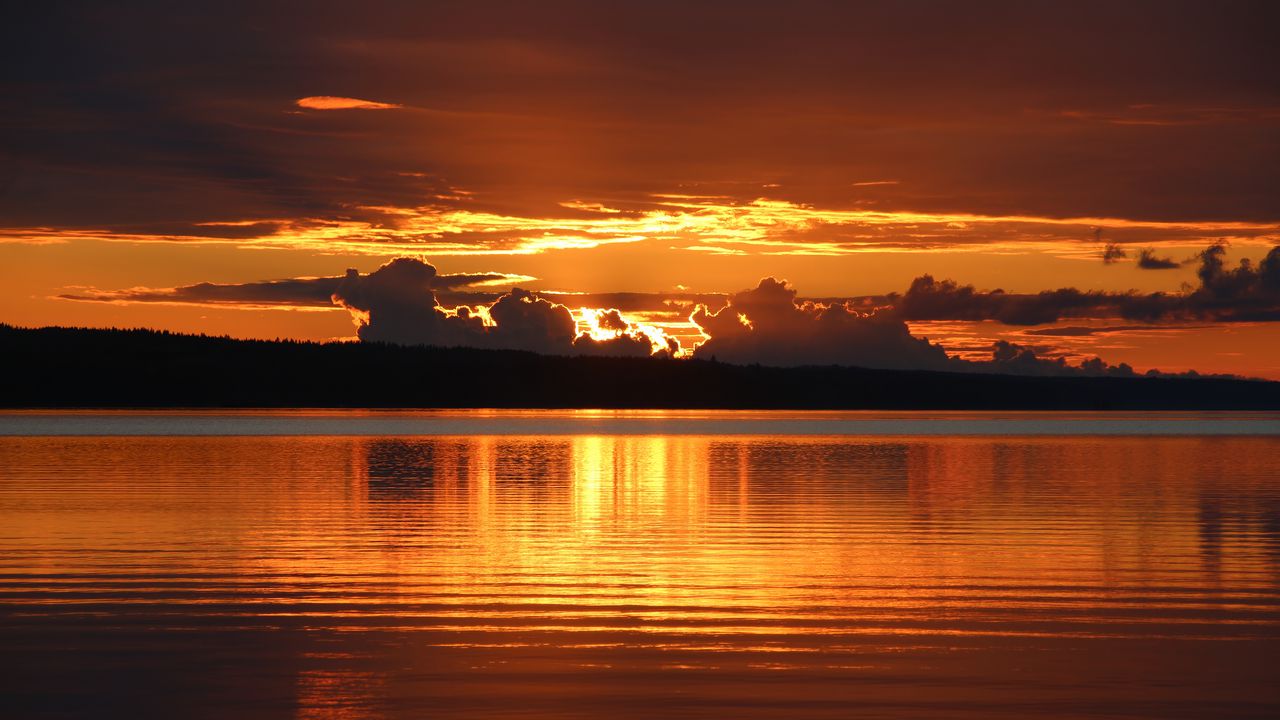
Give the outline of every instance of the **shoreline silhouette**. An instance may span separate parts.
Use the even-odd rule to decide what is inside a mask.
[[[149,330],[58,328],[27,329],[0,325],[0,370],[11,380],[0,405],[9,408],[323,408],[520,408],[1057,410],[1280,410],[1280,382],[1217,377],[1052,377],[818,366],[785,368],[695,360],[541,355],[522,351],[281,340],[245,340]]]

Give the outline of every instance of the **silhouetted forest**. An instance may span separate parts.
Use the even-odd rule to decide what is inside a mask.
[[[975,409],[1280,409],[1280,383],[1216,378],[1039,377],[880,370],[839,367],[774,368],[689,360],[544,356],[526,352],[345,343],[240,340],[145,330],[23,329],[0,324],[0,369],[5,377],[0,405],[11,407],[391,407],[420,408],[499,407],[594,408]]]

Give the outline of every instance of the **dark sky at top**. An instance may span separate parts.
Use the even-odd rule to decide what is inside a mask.
[[[895,182],[866,188],[877,205],[891,209],[1175,220],[1279,220],[1280,73],[1274,71],[1274,45],[1280,10],[1274,3],[1099,2],[667,3],[187,3],[26,3],[11,9],[5,31],[2,209],[5,226],[155,224],[351,213],[351,207],[416,204],[425,191],[466,187],[487,206],[534,216],[564,198],[611,198],[621,202],[695,183],[732,196],[738,183],[781,183],[784,199],[839,206],[852,183]],[[403,113],[291,113],[298,97],[345,96],[404,105]]]

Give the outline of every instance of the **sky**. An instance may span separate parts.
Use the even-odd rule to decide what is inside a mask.
[[[247,337],[465,344],[558,353],[653,354],[790,365],[822,363],[1061,374],[1200,371],[1280,379],[1280,116],[1280,77],[1273,68],[1280,8],[1268,2],[686,2],[25,3],[1,29],[6,55],[0,74],[0,322],[26,326],[149,327]]]

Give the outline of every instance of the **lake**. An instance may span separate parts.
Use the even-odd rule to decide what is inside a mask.
[[[1280,414],[576,412],[10,412],[0,419],[0,717],[586,718],[1277,717],[1280,705]]]

